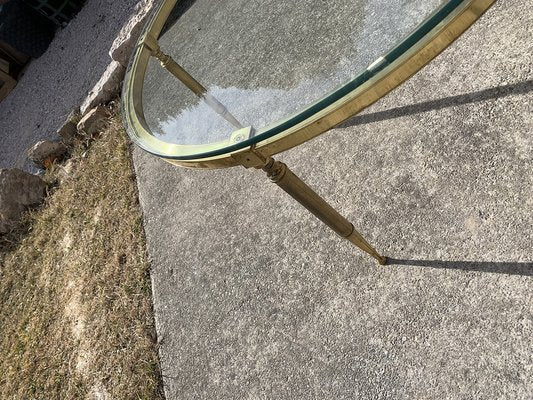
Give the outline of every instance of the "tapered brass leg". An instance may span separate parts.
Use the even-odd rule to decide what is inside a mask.
[[[376,259],[380,264],[384,265],[387,259],[378,253],[354,228],[352,224],[332,207],[300,179],[283,163],[270,158],[266,162],[262,168],[267,174],[273,183],[274,182],[338,234],[345,238]]]
[[[209,107],[231,124],[238,129],[242,129],[243,127],[239,121],[227,110],[225,106],[209,93],[206,88],[202,85],[182,67],[169,55],[162,51],[156,39],[152,35],[147,35],[145,38],[144,45],[148,47],[152,52],[152,56],[158,59],[163,67],[179,80],[198,97],[204,100]]]

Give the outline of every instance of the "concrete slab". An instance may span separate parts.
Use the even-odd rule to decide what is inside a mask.
[[[499,398],[530,399],[533,395],[533,280],[533,246],[532,77],[531,68],[533,13],[525,0],[500,1],[474,27],[421,73],[363,114],[315,140],[278,156],[351,220],[378,249],[396,260],[384,268],[335,235],[258,172],[240,169],[197,171],[176,168],[137,149],[134,154],[152,265],[155,310],[167,398],[229,399],[252,398],[300,399],[315,398],[356,399],[467,398],[486,399]]]

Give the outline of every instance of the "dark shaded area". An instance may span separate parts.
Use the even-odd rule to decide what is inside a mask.
[[[527,262],[523,263],[517,262],[491,262],[469,261],[454,261],[432,260],[419,260],[401,259],[387,258],[387,265],[395,265],[416,266],[436,268],[457,269],[468,271],[474,271],[514,275],[533,276],[533,262]]]
[[[47,49],[54,36],[56,27],[53,23],[24,3],[17,1],[11,1],[0,6],[0,41],[5,43],[23,54],[36,58],[41,56]]]
[[[56,25],[59,26],[66,26],[71,19],[78,13],[85,3],[85,0],[21,0],[31,7]]]
[[[183,0],[178,2],[174,7],[166,21],[164,26],[160,35],[162,35],[167,32],[178,19],[197,1],[195,0]]]
[[[462,95],[453,96],[411,105],[399,107],[383,111],[356,116],[337,126],[342,128],[364,124],[392,119],[404,116],[461,105],[495,99],[511,95],[524,94],[533,90],[533,79],[528,81],[496,87]]]

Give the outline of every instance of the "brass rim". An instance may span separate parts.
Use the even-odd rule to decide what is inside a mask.
[[[450,1],[433,14],[434,21],[429,18],[419,26],[420,32],[419,37],[411,35],[385,56],[383,60],[394,59],[389,63],[384,63],[376,70],[368,70],[341,88],[347,93],[333,93],[320,100],[298,114],[278,123],[273,127],[279,131],[269,137],[262,129],[252,140],[233,145],[230,140],[204,145],[180,145],[164,142],[151,135],[145,120],[142,105],[143,82],[151,52],[144,44],[147,36],[158,37],[170,13],[178,0],[162,0],[154,12],[138,42],[127,71],[123,87],[122,114],[127,131],[133,141],[143,149],[176,165],[193,168],[215,168],[228,167],[242,164],[242,156],[253,150],[266,157],[274,155],[296,146],[321,134],[356,114],[376,101],[407,80],[447,47],[476,21],[496,0],[480,0]],[[365,74],[371,74],[370,78],[358,83],[356,79],[363,79]],[[439,18],[438,12],[446,12],[446,18]],[[323,107],[320,103],[327,100],[331,103]],[[425,24],[430,24],[430,29],[423,30]],[[337,94],[338,99],[328,97]]]

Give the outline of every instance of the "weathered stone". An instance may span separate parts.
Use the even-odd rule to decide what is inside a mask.
[[[109,111],[105,107],[101,106],[97,106],[91,110],[82,118],[78,124],[77,128],[79,132],[87,135],[91,136],[97,133],[102,130],[105,126],[107,122],[107,118],[109,117]]]
[[[28,156],[30,160],[38,166],[47,168],[57,159],[62,157],[66,154],[67,150],[66,146],[62,142],[44,141],[40,141],[33,146],[28,152]]]
[[[69,145],[73,143],[76,137],[77,133],[77,124],[74,123],[70,121],[66,121],[57,131],[57,135],[61,137],[62,141],[66,144]]]
[[[61,137],[63,142],[68,145],[71,145],[74,141],[77,135],[77,125],[81,119],[80,112],[79,108],[70,113],[66,119],[63,125],[57,130],[57,134]]]
[[[5,233],[14,228],[20,223],[23,212],[29,207],[37,205],[43,201],[45,195],[46,183],[40,178],[17,169],[0,169],[0,233]]]
[[[154,1],[152,0],[144,0],[137,5],[134,13],[128,22],[122,28],[114,42],[109,52],[110,58],[119,63],[124,67],[127,67],[129,59],[137,40],[140,35],[150,10],[152,9]]]
[[[119,63],[113,60],[108,66],[106,70],[84,101],[80,108],[81,114],[86,115],[87,111],[94,107],[108,102],[119,95],[122,82],[124,78],[126,69]]]

